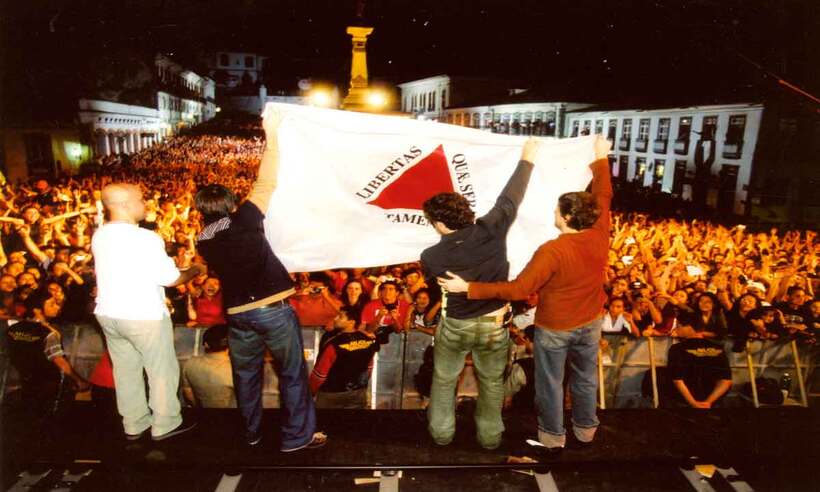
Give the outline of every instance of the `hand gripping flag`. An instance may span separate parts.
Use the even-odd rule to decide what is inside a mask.
[[[498,135],[475,129],[393,116],[367,114],[269,102],[265,110],[279,111],[281,118],[279,133],[280,164],[278,185],[273,194],[266,216],[266,234],[275,252],[290,271],[315,271],[334,268],[367,267],[417,261],[422,250],[438,241],[439,237],[424,217],[421,204],[436,193],[456,191],[466,197],[479,217],[490,209],[516,166],[526,137]],[[568,139],[545,139],[539,151],[528,189],[507,239],[511,276],[517,275],[540,244],[557,236],[553,213],[560,193],[584,190],[591,178],[590,163],[594,160],[593,136]]]

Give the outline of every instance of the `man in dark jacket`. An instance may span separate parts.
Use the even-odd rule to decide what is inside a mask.
[[[477,301],[460,294],[447,295],[442,304],[442,316],[434,346],[434,371],[428,415],[428,429],[434,441],[440,445],[448,445],[455,435],[455,396],[457,380],[464,366],[467,353],[471,353],[479,382],[479,395],[475,415],[478,442],[485,449],[494,449],[500,445],[504,428],[501,413],[504,398],[503,377],[509,346],[509,334],[502,321],[509,307],[505,301],[494,299]],[[529,181],[539,144],[536,139],[530,139],[524,146],[518,165],[490,211],[476,220],[467,200],[457,193],[441,193],[430,198],[424,204],[425,215],[438,233],[442,235],[441,241],[422,252],[421,257],[425,278],[441,277],[449,270],[472,280],[487,281],[502,281],[508,279],[509,269],[506,247],[506,236],[515,218]]]
[[[308,387],[301,328],[294,311],[287,300],[295,291],[288,272],[273,251],[264,233],[264,220],[271,195],[276,186],[278,170],[278,147],[277,138],[279,115],[269,112],[264,117],[263,125],[266,135],[266,145],[257,178],[246,201],[240,205],[235,195],[225,187],[214,184],[204,187],[195,196],[196,209],[202,214],[205,226],[198,238],[198,249],[223,283],[223,301],[230,326],[229,345],[238,405],[246,428],[246,444],[254,446],[261,442],[262,390],[265,347],[269,349],[279,370],[279,388],[284,417],[281,424],[281,451],[286,452],[325,445],[326,435],[316,431],[315,409]]]

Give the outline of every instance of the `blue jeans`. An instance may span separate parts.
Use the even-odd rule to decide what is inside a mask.
[[[565,434],[563,410],[564,401],[563,386],[565,362],[568,356],[570,369],[569,386],[572,398],[572,418],[574,434],[582,443],[591,441],[599,423],[596,415],[598,382],[597,369],[597,356],[603,318],[598,318],[581,327],[565,331],[561,331],[539,328],[535,332],[534,354],[535,362],[535,402],[538,414],[539,440],[548,447],[561,447],[565,445]]]
[[[265,348],[269,348],[274,360],[274,365],[278,372],[280,398],[282,414],[281,431],[281,450],[288,450],[301,447],[312,441],[316,426],[314,403],[309,392],[301,329],[291,305],[279,303],[228,316],[231,328],[229,335],[230,354],[238,406],[248,434],[255,435],[260,432],[262,412],[262,393]]]

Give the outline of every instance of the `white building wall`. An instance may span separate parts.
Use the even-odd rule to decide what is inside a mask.
[[[616,119],[618,123],[613,149],[615,160],[613,174],[617,176],[621,156],[627,156],[629,161],[627,179],[632,180],[636,176],[638,158],[646,159],[647,168],[642,185],[651,187],[653,180],[651,170],[656,159],[665,159],[661,188],[664,192],[671,192],[674,185],[675,165],[677,161],[685,161],[687,173],[694,174],[696,147],[705,118],[716,115],[717,121],[715,136],[715,158],[710,173],[717,175],[724,165],[739,166],[735,194],[734,213],[744,213],[747,189],[751,176],[754,153],[758,139],[763,110],[763,106],[759,104],[734,104],[651,110],[628,110],[605,112],[573,112],[568,114],[564,137],[571,137],[576,121],[580,132],[587,120],[594,132],[595,119],[604,119],[604,132],[606,133],[610,119]],[[723,154],[727,150],[726,138],[730,117],[740,115],[746,116],[742,151],[739,158]],[[678,136],[682,117],[692,117],[688,148],[685,154],[675,153],[675,142]],[[661,118],[670,118],[669,140],[665,152],[655,152],[654,143]],[[635,150],[640,124],[640,119],[650,118],[649,139],[645,153]],[[631,136],[628,150],[621,150],[620,145],[625,120],[632,120]]]
[[[146,107],[129,105],[99,100],[80,99],[78,116],[80,123],[89,127],[93,136],[94,154],[100,156],[105,156],[117,153],[133,153],[150,146],[162,139],[163,122],[157,109]]]
[[[235,88],[241,84],[243,76],[247,73],[255,84],[260,80],[266,57],[254,53],[238,52],[216,52],[208,63],[212,76],[217,70],[224,71],[228,76],[224,86],[230,88]],[[250,67],[246,63],[248,58],[252,61]]]
[[[449,105],[451,93],[451,80],[449,76],[442,75],[399,84],[401,91],[401,112],[414,113],[419,119],[426,119],[437,120],[441,118],[444,108]],[[433,97],[433,109],[430,110],[429,97]],[[444,104],[442,104],[442,94],[444,94]]]

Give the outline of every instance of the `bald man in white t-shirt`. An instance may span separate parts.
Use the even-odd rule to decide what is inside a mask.
[[[152,440],[160,440],[180,434],[194,427],[195,422],[183,421],[177,392],[179,383],[179,367],[173,343],[173,328],[165,302],[164,288],[184,283],[207,270],[204,265],[198,264],[181,273],[166,253],[162,237],[136,224],[145,217],[145,207],[141,191],[136,185],[117,183],[105,186],[102,192],[102,201],[111,219],[97,230],[92,239],[92,249],[95,260],[97,291],[95,315],[103,328],[112,362],[118,410],[122,417],[126,440],[137,440],[150,430]],[[146,400],[143,372],[148,376],[149,396]]]

